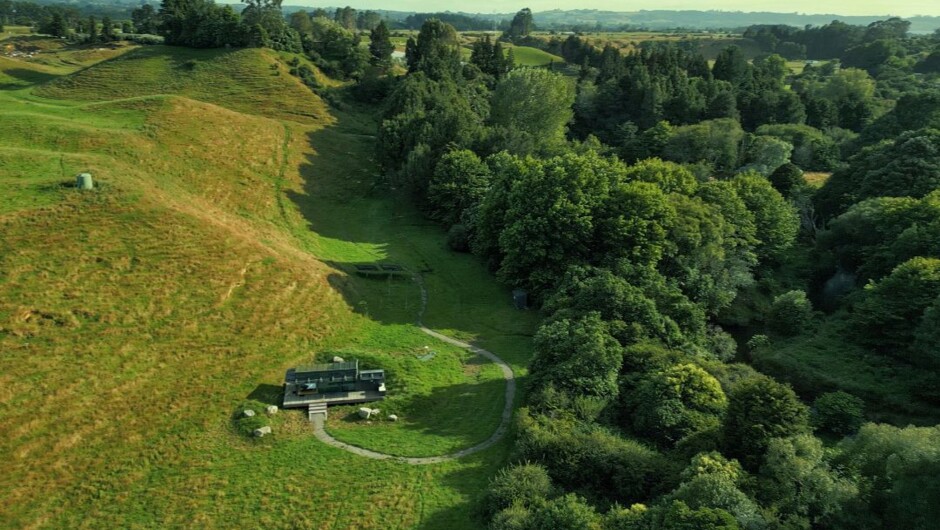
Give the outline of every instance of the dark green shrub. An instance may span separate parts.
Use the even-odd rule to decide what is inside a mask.
[[[848,435],[857,432],[864,420],[864,402],[859,398],[842,391],[837,391],[823,394],[813,402],[812,419],[813,426],[817,429],[841,435]]]
[[[813,311],[811,303],[804,292],[799,290],[794,290],[775,297],[768,316],[768,328],[781,335],[788,336],[796,335],[804,331],[811,325],[813,318]]]
[[[729,400],[724,427],[724,438],[726,454],[740,459],[742,463],[752,468],[757,467],[771,439],[805,433],[808,429],[808,410],[789,386],[779,383],[767,376],[758,376],[746,380],[736,385],[729,394]]]
[[[770,176],[769,179],[774,188],[784,196],[788,198],[793,190],[806,185],[806,181],[800,168],[791,163],[786,163],[773,171]]]
[[[470,242],[469,232],[466,225],[460,223],[452,225],[448,232],[447,239],[448,247],[452,250],[459,252],[469,252],[470,248],[469,244]]]
[[[482,509],[484,516],[488,519],[500,511],[515,505],[529,507],[552,496],[555,491],[547,471],[543,466],[536,464],[523,463],[501,469],[491,481],[482,502]]]

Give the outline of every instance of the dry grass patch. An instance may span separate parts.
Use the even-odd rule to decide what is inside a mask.
[[[833,174],[830,172],[804,172],[804,177],[808,184],[815,187],[821,187],[829,178]]]

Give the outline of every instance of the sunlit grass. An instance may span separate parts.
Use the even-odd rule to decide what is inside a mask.
[[[447,251],[442,230],[416,215],[406,199],[375,190],[370,108],[329,117],[323,102],[289,75],[274,73],[275,56],[260,50],[204,52],[157,47],[133,50],[66,78],[72,68],[35,62],[0,62],[0,84],[13,79],[0,94],[0,234],[0,451],[7,456],[0,464],[0,520],[12,527],[146,528],[184,526],[227,528],[243,526],[247,517],[258,526],[305,528],[475,528],[470,502],[507,455],[508,440],[467,460],[423,467],[368,460],[317,442],[302,412],[283,411],[273,420],[274,434],[256,442],[233,429],[231,417],[245,400],[276,401],[285,369],[334,352],[388,369],[393,376],[386,410],[400,412],[399,424],[345,422],[339,409],[328,427],[336,437],[377,450],[400,454],[432,454],[470,446],[493,433],[503,406],[503,383],[494,367],[461,350],[436,343],[413,324],[421,306],[419,290],[408,277],[392,282],[349,275],[350,262],[388,260],[422,272],[431,298],[424,319],[430,326],[481,342],[521,370],[528,358],[536,315],[511,309],[509,295],[473,257]],[[92,171],[100,187],[84,193],[69,186],[75,172]],[[426,362],[417,357],[426,344],[437,354]],[[181,74],[174,65],[196,63]],[[75,50],[56,49],[59,59]]]

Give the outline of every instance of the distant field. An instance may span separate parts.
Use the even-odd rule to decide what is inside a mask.
[[[515,46],[511,44],[503,43],[504,49],[508,52],[509,47],[513,49],[517,66],[546,66],[553,62],[559,65],[564,65],[564,59],[546,52],[537,48],[524,46]],[[484,32],[464,32],[459,35],[461,46],[460,52],[463,60],[470,60],[472,43],[481,38]],[[404,52],[408,36],[394,36],[390,39],[398,51]],[[500,35],[488,33],[493,41]],[[418,32],[412,32],[415,36]]]
[[[32,30],[29,26],[25,26],[5,25],[3,31],[0,31],[0,39],[13,35],[25,35],[30,34]]]
[[[11,528],[267,527],[272,528],[477,528],[470,503],[507,456],[508,441],[461,461],[423,467],[369,460],[326,446],[314,439],[302,412],[283,412],[270,420],[276,433],[259,441],[244,438],[230,420],[247,400],[262,404],[277,401],[284,369],[333,352],[388,368],[393,386],[382,408],[402,413],[399,424],[347,422],[339,409],[327,427],[335,437],[377,450],[401,454],[426,454],[469,446],[493,432],[504,399],[492,365],[435,342],[413,325],[421,298],[414,283],[359,278],[345,272],[351,262],[392,261],[424,273],[430,299],[424,320],[429,326],[457,337],[479,341],[524,373],[537,315],[512,309],[509,295],[474,258],[448,251],[440,228],[429,224],[403,200],[372,191],[374,125],[370,109],[333,110],[286,72],[283,57],[264,50],[199,51],[160,47],[107,50],[63,47],[59,41],[36,39],[37,58],[0,58],[0,234],[0,454],[0,522]],[[81,193],[70,186],[78,171],[92,171],[100,188]],[[428,362],[417,358],[425,345],[437,352]]]
[[[506,49],[512,49],[517,66],[545,66],[554,63],[558,65],[564,65],[565,62],[563,58],[550,54],[537,48],[522,46],[510,46]]]

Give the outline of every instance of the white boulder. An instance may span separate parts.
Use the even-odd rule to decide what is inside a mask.
[[[263,426],[253,431],[255,437],[259,437],[259,438],[272,433],[272,430],[270,426]]]
[[[398,416],[394,414],[390,414],[389,416],[388,414],[388,420],[394,422],[398,421]]]
[[[269,415],[273,415],[277,413],[279,408],[275,405],[270,405],[266,407],[266,413]]]
[[[371,417],[372,413],[372,409],[363,407],[358,410],[358,414],[360,418],[364,419],[368,419]]]
[[[335,363],[340,363],[345,362],[343,358],[339,356],[335,356],[332,358],[332,362]]]
[[[255,412],[253,410],[249,409],[245,409],[243,412],[243,416],[246,417],[251,417],[255,416]]]

